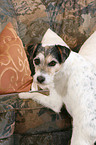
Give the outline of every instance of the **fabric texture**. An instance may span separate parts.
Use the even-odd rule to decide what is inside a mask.
[[[8,24],[1,33],[0,36],[0,94],[10,93],[15,92],[28,91],[30,90],[30,86],[32,81],[31,74],[29,67],[29,66],[26,54],[23,47],[22,41],[20,39],[17,35],[11,24],[12,23],[8,23]]]
[[[96,29],[96,1],[92,0],[69,0],[49,0],[51,1],[45,0],[0,0],[0,32],[8,22],[11,21],[17,33],[18,33],[24,44],[27,44],[31,42],[34,43],[38,43],[41,41],[42,37],[48,28],[49,28],[58,34],[67,44],[72,50],[77,51],[79,50],[81,46],[85,41]]]
[[[11,105],[3,104],[0,103],[0,112],[1,110],[0,115],[0,139],[3,139],[9,137],[14,133],[15,123],[15,112],[13,111],[9,111],[13,109],[13,107]]]

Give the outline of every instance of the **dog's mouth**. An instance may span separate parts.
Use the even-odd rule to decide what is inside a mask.
[[[42,88],[38,85],[37,85],[39,93],[41,93],[48,96],[49,94],[50,96],[50,92],[48,88]]]

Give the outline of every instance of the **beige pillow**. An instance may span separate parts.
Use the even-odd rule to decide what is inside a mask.
[[[59,36],[49,28],[45,33],[43,37],[41,42],[43,47],[48,46],[57,45],[66,46],[68,49],[69,47],[60,36]]]
[[[85,42],[82,46],[79,52],[79,54],[86,58],[88,60],[93,64],[96,66],[96,30]]]

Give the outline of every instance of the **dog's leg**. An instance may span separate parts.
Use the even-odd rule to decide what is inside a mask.
[[[40,93],[31,93],[25,92],[27,93],[21,93],[19,94],[19,98],[24,99],[31,99],[39,103],[40,104],[44,105],[44,106],[49,108],[58,113],[59,113],[62,106],[62,100],[58,99],[58,96],[57,99],[55,95],[55,97],[50,96],[52,95],[47,96]]]
[[[86,132],[84,135],[81,130],[82,129],[77,128],[73,128],[72,138],[71,141],[71,145],[93,145],[93,144],[89,142],[89,138],[86,137]]]

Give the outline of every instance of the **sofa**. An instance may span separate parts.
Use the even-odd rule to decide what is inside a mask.
[[[21,40],[22,40],[23,46],[25,46],[30,43],[38,43],[41,41],[44,34],[49,27],[60,36],[67,44],[73,51],[78,52],[81,46],[94,31],[96,31],[96,4],[94,0],[88,0],[84,1],[78,0],[49,0],[51,1],[45,0],[46,1],[40,0],[0,0],[0,33],[10,21],[14,28],[14,29]],[[57,114],[51,110],[29,99],[27,100],[22,100],[18,98],[18,93],[12,94],[5,93],[0,95],[0,145],[58,145],[69,145],[71,137],[72,131],[72,119],[66,110],[65,106],[62,107],[61,112]],[[31,70],[31,74],[32,72],[34,70]]]

